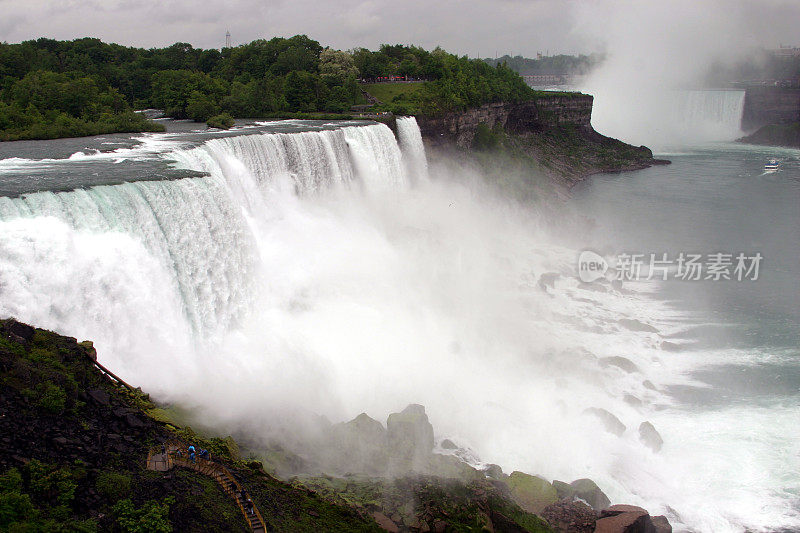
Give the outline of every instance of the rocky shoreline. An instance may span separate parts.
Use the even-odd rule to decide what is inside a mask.
[[[792,122],[794,123],[776,124],[771,124],[763,126],[751,134],[738,139],[737,142],[758,145],[796,148],[800,148],[800,122]]]
[[[11,512],[0,517],[0,527],[57,527],[85,531],[126,531],[125,523],[158,519],[162,531],[217,531],[248,530],[239,511],[211,480],[189,470],[154,472],[144,470],[149,448],[177,438],[210,450],[214,458],[228,467],[240,483],[248,488],[272,531],[431,531],[632,532],[665,533],[672,530],[666,517],[653,517],[637,506],[613,505],[593,480],[553,481],[522,472],[504,473],[498,465],[472,465],[462,459],[465,451],[449,440],[435,444],[434,433],[423,406],[414,404],[388,416],[385,426],[365,414],[327,428],[306,458],[284,451],[276,453],[242,450],[232,438],[200,436],[191,430],[165,421],[164,411],[139,390],[131,390],[98,369],[92,345],[8,319],[0,321],[0,494],[0,500],[16,502]],[[40,486],[51,482],[52,487],[43,493]],[[284,471],[284,480],[272,475]]]

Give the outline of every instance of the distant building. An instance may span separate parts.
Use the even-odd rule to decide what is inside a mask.
[[[779,48],[770,50],[772,54],[778,57],[800,57],[800,48],[796,47],[789,46],[785,46],[781,44]]]
[[[567,82],[570,76],[562,74],[535,74],[533,75],[522,75],[522,77],[528,85],[555,84],[562,84]]]

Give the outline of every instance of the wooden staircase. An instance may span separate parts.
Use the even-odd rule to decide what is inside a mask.
[[[150,450],[147,460],[147,468],[151,470],[166,471],[176,466],[187,468],[211,477],[220,485],[225,493],[235,500],[250,527],[253,532],[267,532],[266,523],[253,501],[251,508],[248,504],[248,499],[252,500],[249,494],[234,477],[232,473],[224,466],[216,462],[196,457],[194,461],[188,458],[187,450],[188,446],[181,442],[175,440],[166,442],[165,445]]]

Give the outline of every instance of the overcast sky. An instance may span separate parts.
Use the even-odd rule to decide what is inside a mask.
[[[581,1],[551,0],[349,0],[333,1],[287,0],[57,0],[0,0],[0,41],[14,42],[41,37],[68,39],[91,36],[110,42],[146,47],[159,47],[181,41],[206,48],[223,46],[227,29],[235,45],[262,38],[304,33],[328,46],[345,49],[361,46],[374,49],[382,43],[413,43],[429,48],[439,45],[455,53],[486,57],[508,53],[533,56],[538,52],[569,53],[598,51],[608,45],[606,38],[613,30],[617,41],[631,25],[670,31],[670,24],[691,22],[692,30],[702,34],[709,27],[709,37],[716,40],[718,31],[727,32],[724,41],[731,40],[731,46],[756,46],[776,47],[779,43],[800,45],[800,1],[768,0]]]

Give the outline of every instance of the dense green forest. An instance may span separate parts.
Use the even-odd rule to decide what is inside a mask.
[[[365,103],[358,81],[398,75],[419,81],[419,88],[382,104],[377,110],[409,114],[433,114],[472,107],[494,101],[520,101],[535,95],[517,74],[503,64],[493,67],[482,61],[455,56],[438,48],[430,52],[414,46],[382,45],[377,52],[361,48],[350,51],[332,50],[303,35],[258,41],[231,48],[202,50],[182,42],[163,49],[144,49],[104,43],[91,37],[66,42],[43,38],[16,44],[0,43],[0,140],[76,136],[115,132],[159,130],[161,126],[145,119],[133,109],[163,108],[168,116],[203,121],[222,116],[260,118],[317,112],[347,114],[353,104]],[[215,119],[214,124],[230,123]]]

